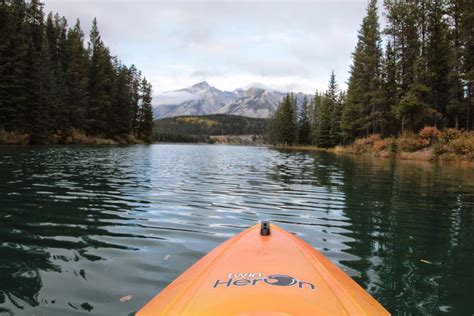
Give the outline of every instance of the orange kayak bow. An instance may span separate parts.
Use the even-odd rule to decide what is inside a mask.
[[[275,225],[263,222],[229,239],[198,261],[143,307],[136,315],[140,316],[159,315],[390,315],[388,311],[354,281],[328,259],[304,241]]]

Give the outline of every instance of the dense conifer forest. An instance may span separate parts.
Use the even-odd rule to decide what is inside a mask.
[[[162,142],[211,142],[207,136],[228,135],[247,135],[249,134],[262,136],[266,134],[268,126],[268,119],[254,118],[233,115],[221,114],[213,114],[215,115],[195,116],[183,116],[160,119],[155,121],[155,136],[157,141]]]
[[[32,144],[61,143],[74,142],[78,135],[83,135],[115,139],[151,141],[153,124],[152,109],[152,86],[133,65],[129,67],[123,65],[117,57],[113,56],[101,38],[95,18],[86,45],[79,19],[71,27],[63,16],[51,13],[45,16],[42,3],[38,0],[0,0],[0,135],[15,142],[15,135]]]
[[[370,0],[358,34],[358,41],[354,51],[347,91],[340,91],[333,72],[330,77],[328,88],[325,92],[317,92],[311,100],[307,99],[301,107],[297,107],[295,97],[290,93],[284,98],[273,118],[269,133],[271,141],[276,144],[314,144],[320,147],[329,147],[353,142],[356,138],[367,137],[375,134],[381,137],[395,136],[418,132],[426,126],[442,129],[450,128],[467,132],[474,129],[474,111],[472,103],[474,72],[474,12],[472,0],[411,1],[384,0],[383,4],[386,24],[382,30],[380,25],[376,0]]]

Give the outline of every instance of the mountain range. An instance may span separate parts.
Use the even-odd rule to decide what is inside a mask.
[[[176,90],[162,93],[155,97],[154,116],[156,119],[176,116],[191,115],[230,114],[258,118],[268,118],[275,112],[280,102],[286,94],[286,93],[271,89],[258,84],[251,85],[246,88],[239,89],[232,91],[222,91],[210,85],[205,81],[184,89]],[[304,95],[303,93],[297,93],[296,95],[300,103]]]

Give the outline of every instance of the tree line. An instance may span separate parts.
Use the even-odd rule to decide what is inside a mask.
[[[61,142],[76,131],[82,131],[92,136],[114,138],[132,135],[146,142],[152,141],[153,118],[152,111],[152,86],[134,65],[128,67],[122,64],[118,58],[113,56],[101,38],[96,19],[94,19],[86,48],[84,34],[78,19],[73,27],[69,27],[66,19],[58,14],[49,13],[46,18],[43,9],[44,4],[37,0],[0,0],[0,130],[30,134],[30,142],[35,144]]]
[[[155,130],[157,133],[164,132],[174,132],[182,134],[195,135],[235,135],[258,134],[262,135],[266,133],[268,120],[261,118],[255,118],[226,114],[212,114],[208,115],[182,116],[163,118],[155,121]]]
[[[269,135],[272,143],[289,144],[315,144],[323,148],[351,142],[356,138],[378,133],[384,137],[419,131],[425,126],[461,129],[469,131],[474,129],[474,110],[472,104],[474,73],[474,13],[471,0],[408,1],[384,0],[385,27],[381,30],[376,0],[370,0],[358,34],[358,40],[354,51],[347,91],[339,91],[333,72],[327,91],[322,93],[317,92],[311,100],[306,99],[299,109],[293,95],[289,94],[283,100],[273,118]]]

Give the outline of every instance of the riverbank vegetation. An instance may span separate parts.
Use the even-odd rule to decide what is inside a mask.
[[[95,143],[123,143],[148,142],[152,141],[153,118],[152,113],[152,86],[136,67],[123,65],[118,58],[113,56],[101,38],[96,20],[94,19],[87,46],[84,45],[84,34],[78,19],[71,28],[65,18],[57,14],[50,13],[45,17],[42,3],[37,0],[9,0],[0,2],[0,143],[7,144]]]
[[[425,127],[418,133],[406,133],[397,138],[394,137],[382,138],[380,134],[374,134],[364,138],[357,139],[353,144],[344,146],[337,146],[331,150],[337,152],[357,154],[363,154],[367,153],[376,156],[389,158],[390,157],[412,160],[439,161],[467,161],[474,162],[474,132],[459,131],[458,129],[448,128],[441,131],[434,127]]]
[[[347,91],[340,91],[333,72],[330,77],[328,88],[325,92],[316,92],[313,98],[305,100],[299,109],[294,95],[288,94],[281,103],[270,124],[269,139],[273,144],[290,146],[309,145],[324,148],[341,148],[358,153],[365,151],[408,153],[432,148],[437,156],[463,155],[471,158],[473,138],[474,114],[472,107],[472,83],[474,79],[474,12],[469,1],[450,0],[442,1],[384,1],[386,26],[381,30],[376,0],[371,0],[359,31],[358,41],[354,51]]]

